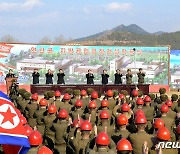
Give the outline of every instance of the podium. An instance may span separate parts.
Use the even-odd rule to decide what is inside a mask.
[[[18,78],[19,77],[14,77],[12,78],[6,78],[6,86],[7,90],[7,94],[8,96],[10,92],[10,88],[12,84],[12,80],[17,80]]]

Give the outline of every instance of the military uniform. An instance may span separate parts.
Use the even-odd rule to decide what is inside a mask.
[[[70,114],[72,118],[73,121],[75,119],[78,118],[78,114],[80,117],[84,117],[83,116],[84,111],[80,108],[81,109],[76,109],[70,113]]]
[[[56,99],[53,104],[56,106],[57,111],[59,111],[62,103],[64,103],[59,100],[61,99]]]
[[[91,115],[91,117],[90,121],[92,125],[95,125],[97,119],[96,118],[96,110],[94,110],[90,112],[85,114],[84,117],[85,120],[89,120],[89,116]]]
[[[126,74],[126,84],[132,84],[132,76],[133,78],[132,74]]]
[[[108,106],[109,110],[113,110],[113,109],[116,105],[116,100],[113,98],[108,98]]]
[[[39,147],[31,147],[27,153],[28,154],[37,154],[39,149]]]
[[[65,109],[68,113],[68,115],[71,111],[72,105],[71,105],[67,102],[63,102],[59,105],[60,107],[60,109]]]
[[[109,136],[110,138],[115,132],[115,126],[109,124],[109,123],[107,124],[101,124],[97,126],[97,134],[103,131],[104,132],[105,131],[105,127],[107,127],[107,133]]]
[[[138,84],[143,84],[144,83],[144,79],[145,75],[144,73],[137,73],[138,79]]]
[[[129,138],[127,137],[131,134],[130,133],[127,129],[124,129],[120,130],[122,129],[118,130],[114,133],[112,137],[113,141],[117,144],[118,141],[123,138]]]

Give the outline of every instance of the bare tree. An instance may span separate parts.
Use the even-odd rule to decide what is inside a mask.
[[[51,39],[47,36],[45,36],[38,42],[41,44],[52,44],[52,43]]]
[[[56,37],[55,36],[54,43],[57,44],[61,44],[65,42],[64,34],[63,36],[62,34],[60,35]]]
[[[8,34],[3,36],[2,37],[0,40],[1,42],[14,43],[18,42],[18,40],[14,37],[11,35]]]

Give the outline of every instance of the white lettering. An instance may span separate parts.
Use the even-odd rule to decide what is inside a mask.
[[[166,148],[167,149],[179,149],[180,147],[180,143],[178,142],[159,142],[157,146],[158,150],[161,146],[162,149]]]

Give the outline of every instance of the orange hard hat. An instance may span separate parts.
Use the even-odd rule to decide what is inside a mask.
[[[143,110],[139,110],[141,109],[137,110],[135,113],[135,117],[139,115],[141,115],[145,116]]]
[[[82,123],[84,120],[81,118],[77,119],[79,118],[77,118],[73,120],[73,122],[72,126],[75,127],[80,127]]]
[[[27,124],[27,120],[26,119],[22,114],[19,118],[22,124],[25,125]]]
[[[147,123],[147,120],[145,116],[140,114],[137,116],[136,116],[135,120],[135,124],[143,124]]]
[[[26,125],[24,126],[25,130],[26,136],[28,136],[32,133],[33,129],[28,125]]]
[[[148,96],[147,95],[144,99],[144,102],[151,102],[151,98]]]
[[[77,100],[75,104],[75,107],[82,107],[83,105],[83,104],[82,100]]]
[[[42,98],[39,103],[40,106],[47,106],[48,103],[46,99]]]
[[[70,100],[71,98],[69,94],[67,93],[65,94],[64,95],[63,99],[66,100]]]
[[[121,111],[126,112],[128,112],[130,109],[129,105],[126,103],[124,103],[121,107]]]
[[[165,127],[162,127],[158,129],[157,134],[156,134],[158,139],[167,141],[170,140],[170,134],[169,130]]]
[[[144,105],[144,102],[142,98],[137,98],[136,103],[138,105]]]
[[[137,90],[133,90],[132,92],[132,96],[137,97],[139,93],[138,92]]]
[[[163,104],[160,109],[161,112],[163,113],[167,113],[169,110],[168,106],[165,104]]]
[[[58,118],[62,119],[66,119],[68,117],[68,113],[65,109],[61,109],[58,114]]]
[[[132,151],[133,150],[132,147],[131,143],[125,138],[123,138],[119,141],[118,141],[116,149],[118,150],[116,151]]]
[[[168,107],[172,107],[172,101],[171,100],[167,100],[165,103]]]
[[[165,124],[163,120],[159,118],[157,118],[154,122],[153,127],[154,125],[154,128],[158,129],[165,126]]]
[[[53,153],[48,147],[44,146],[43,146],[40,148],[39,149],[37,153],[38,154],[53,154]]]
[[[102,145],[106,146],[110,144],[110,139],[107,133],[104,132],[100,132],[97,136],[95,140],[96,144],[98,145]]]
[[[87,94],[86,90],[81,90],[80,95],[82,96],[86,96]]]
[[[95,109],[97,106],[96,102],[95,101],[91,101],[89,104],[89,108],[91,109],[91,108]]]
[[[110,118],[109,115],[109,114],[106,110],[102,110],[100,114],[100,119],[106,119]]]
[[[108,90],[106,93],[107,96],[112,97],[113,95],[113,91],[112,90]]]
[[[60,97],[61,95],[60,91],[57,90],[55,93],[55,97]]]
[[[128,124],[128,120],[126,116],[124,114],[120,114],[117,119],[117,124],[120,125],[124,125]]]
[[[48,108],[48,113],[52,113],[50,114],[56,113],[57,110],[55,105],[50,105]]]
[[[101,103],[101,107],[108,107],[108,101],[106,100],[102,100]]]
[[[95,91],[94,90],[91,94],[91,98],[96,99],[98,98],[98,93]]]
[[[30,145],[33,146],[40,146],[38,145],[42,144],[43,138],[42,140],[42,135],[36,130],[34,131],[32,131],[28,138],[29,140]]]
[[[82,123],[80,127],[81,131],[91,131],[92,129],[92,124],[87,120],[86,120],[83,122]]]
[[[39,94],[35,93],[31,96],[31,99],[37,101],[38,99],[38,95]]]

